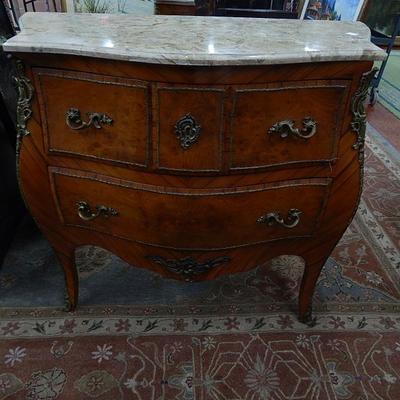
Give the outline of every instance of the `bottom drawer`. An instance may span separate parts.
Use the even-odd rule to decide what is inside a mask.
[[[205,189],[172,188],[141,184],[74,170],[50,167],[50,174],[56,205],[63,224],[92,230],[142,243],[175,249],[188,249],[197,250],[222,249],[248,245],[286,238],[295,238],[312,236],[317,227],[325,205],[331,180],[319,178],[288,181],[271,184],[231,188]]]

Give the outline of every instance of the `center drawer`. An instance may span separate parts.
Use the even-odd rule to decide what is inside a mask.
[[[69,169],[50,167],[49,171],[56,205],[63,224],[92,230],[142,243],[177,249],[220,249],[255,244],[284,238],[310,237],[318,226],[324,207],[330,184],[330,179],[320,178],[296,180],[264,185],[259,185],[234,188],[197,189],[162,187],[125,181],[109,177]]]

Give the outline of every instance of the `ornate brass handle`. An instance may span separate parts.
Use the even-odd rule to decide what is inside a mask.
[[[232,260],[228,257],[224,256],[214,258],[204,261],[197,261],[196,258],[190,256],[178,259],[167,259],[157,255],[150,255],[145,257],[146,258],[163,267],[169,271],[181,275],[185,280],[189,282],[193,281],[193,278],[197,276],[205,273],[219,266],[224,263],[230,262]]]
[[[201,127],[191,115],[190,113],[184,116],[177,121],[174,127],[175,134],[180,143],[180,145],[183,149],[187,149],[198,140],[200,135]]]
[[[302,212],[297,209],[293,208],[289,209],[286,220],[286,222],[279,212],[274,212],[268,213],[262,216],[257,219],[257,223],[264,223],[270,226],[274,225],[275,223],[280,225],[286,228],[293,228],[298,225]]]
[[[110,216],[114,216],[118,215],[118,213],[115,209],[101,205],[96,205],[96,212],[92,212],[91,208],[87,202],[83,201],[79,201],[76,205],[77,205],[77,209],[79,217],[83,220],[88,221],[90,221],[102,215],[106,218]]]
[[[111,125],[113,121],[110,117],[103,113],[91,112],[86,113],[89,119],[89,122],[82,121],[81,114],[79,110],[75,108],[69,108],[66,113],[66,123],[71,129],[76,130],[87,128],[93,125],[95,128],[99,129],[102,127],[101,124]]]
[[[303,127],[300,131],[298,128],[294,128],[294,120],[286,120],[278,122],[271,127],[268,131],[269,135],[275,133],[280,134],[281,138],[285,138],[291,135],[304,139],[308,139],[315,135],[317,128],[317,122],[310,117],[305,117],[302,122]]]

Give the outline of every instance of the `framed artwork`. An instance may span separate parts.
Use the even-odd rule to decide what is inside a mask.
[[[372,29],[386,35],[391,36],[394,30],[395,26],[395,15],[400,13],[400,0],[368,0],[366,6],[362,15],[361,20],[364,22]]]
[[[283,11],[288,12],[298,13],[299,11],[299,4],[300,0],[285,0],[285,2],[283,4]]]
[[[362,9],[366,0],[306,0],[302,10],[301,19],[316,20],[356,21],[359,17]]]

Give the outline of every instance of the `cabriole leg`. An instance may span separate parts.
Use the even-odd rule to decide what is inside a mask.
[[[77,271],[75,261],[74,250],[71,256],[66,256],[63,254],[56,254],[62,266],[64,273],[66,288],[66,302],[65,306],[67,311],[74,311],[76,308],[78,300],[79,288],[79,283]]]
[[[79,286],[78,274],[75,262],[75,246],[70,243],[67,244],[66,242],[61,240],[56,242],[51,240],[51,244],[60,263],[63,269],[66,287],[66,311],[74,311],[76,308],[78,300]]]
[[[308,255],[302,255],[305,263],[304,271],[300,288],[299,297],[299,321],[310,326],[315,326],[315,319],[312,315],[312,301],[315,288],[316,284],[322,268],[324,265],[328,257],[318,258],[310,254]]]

